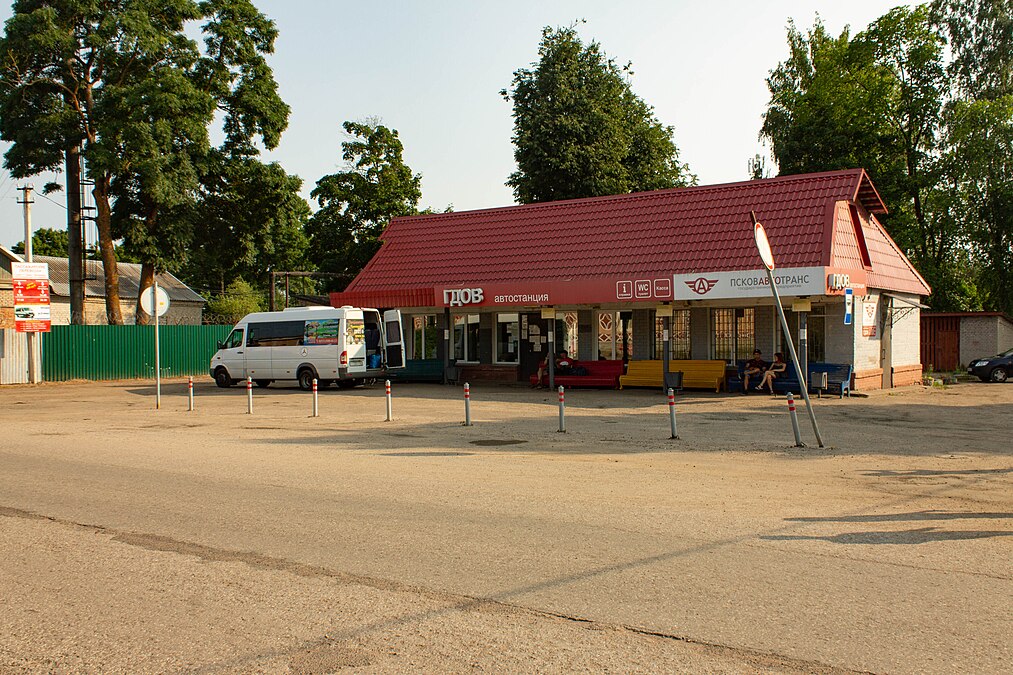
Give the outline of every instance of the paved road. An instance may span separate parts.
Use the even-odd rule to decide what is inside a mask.
[[[1013,464],[1007,430],[1013,387],[967,385],[945,392],[915,392],[856,401],[819,401],[824,435],[837,445],[822,451],[788,449],[782,403],[765,398],[691,397],[680,403],[682,441],[669,442],[663,404],[647,392],[573,393],[567,435],[556,434],[553,402],[525,389],[476,393],[476,427],[461,428],[458,392],[435,387],[402,387],[393,424],[385,424],[379,391],[325,392],[320,419],[308,418],[308,397],[292,390],[259,392],[254,417],[247,416],[242,392],[199,389],[199,411],[187,414],[173,395],[156,414],[147,385],[117,383],[0,390],[0,425],[27,433],[5,433],[0,449],[0,670],[207,671],[455,670],[782,671],[1000,672],[1013,670]]]

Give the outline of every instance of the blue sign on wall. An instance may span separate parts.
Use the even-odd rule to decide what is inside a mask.
[[[844,325],[852,325],[853,305],[853,289],[847,288],[845,291],[845,308]]]

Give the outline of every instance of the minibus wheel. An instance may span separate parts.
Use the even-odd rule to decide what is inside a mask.
[[[216,385],[220,388],[228,388],[232,386],[234,382],[225,368],[219,368],[215,371],[214,378]]]
[[[298,372],[297,377],[299,388],[305,391],[308,391],[312,389],[313,380],[317,377],[315,373],[311,368],[304,368]]]

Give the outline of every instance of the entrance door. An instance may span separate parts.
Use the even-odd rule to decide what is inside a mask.
[[[893,387],[892,359],[892,298],[885,296],[881,296],[881,311],[880,313],[882,322],[881,353],[882,381],[882,388],[887,389]]]
[[[520,314],[521,326],[521,335],[518,374],[520,381],[528,381],[529,377],[537,373],[539,363],[545,358],[548,346],[548,319],[542,319],[539,313]]]

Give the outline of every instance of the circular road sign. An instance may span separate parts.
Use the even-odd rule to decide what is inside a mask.
[[[754,237],[757,249],[762,261],[767,268],[772,271],[776,268],[770,244],[764,229],[761,223],[756,222],[754,228]]]
[[[142,309],[151,316],[155,315],[153,298],[155,289],[155,286],[149,286],[143,290],[140,296],[140,301]],[[169,296],[163,287],[157,287],[157,316],[164,316],[168,310],[170,303]]]

